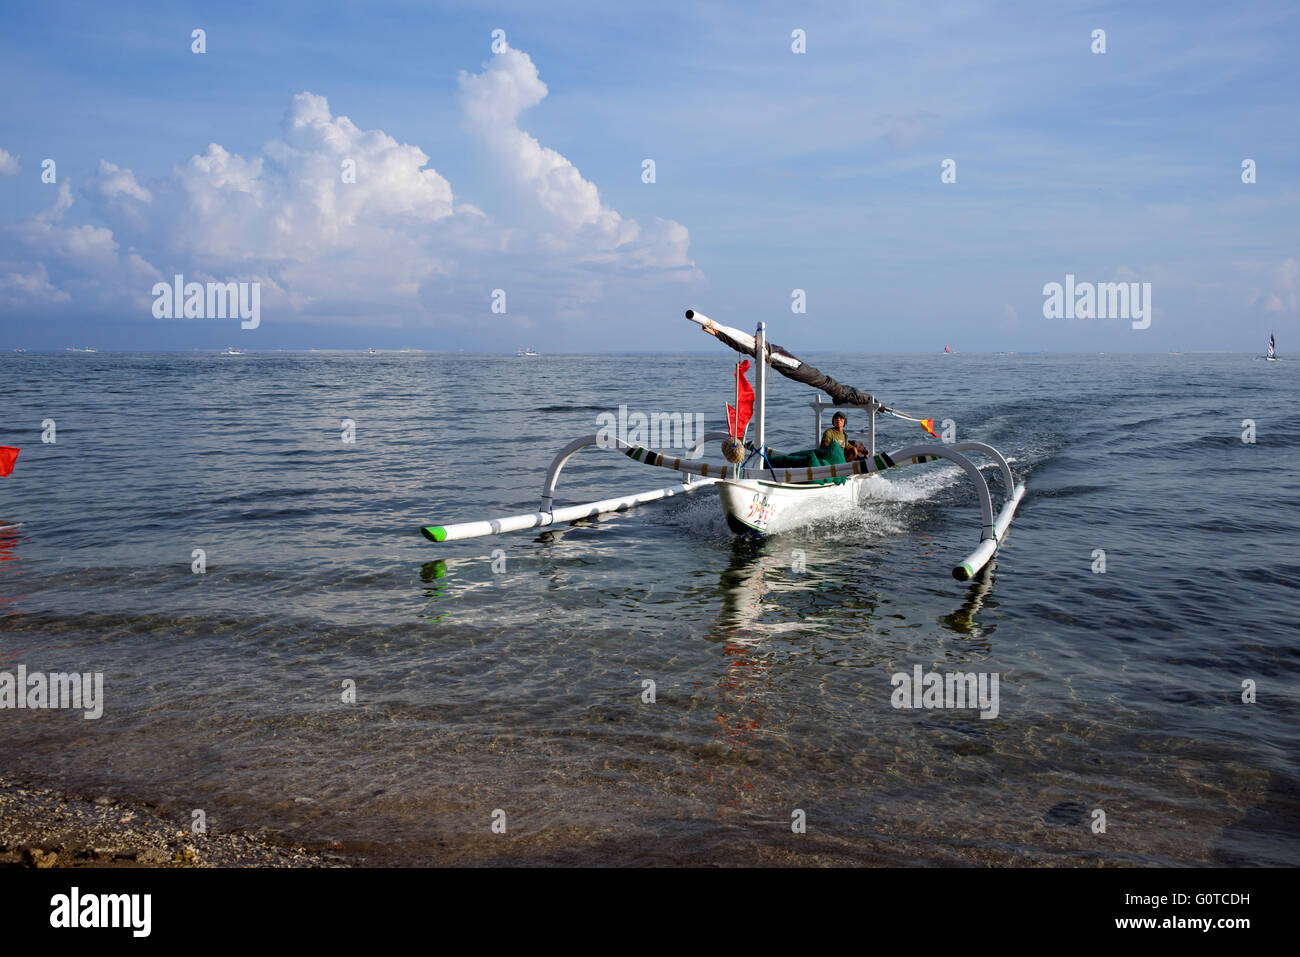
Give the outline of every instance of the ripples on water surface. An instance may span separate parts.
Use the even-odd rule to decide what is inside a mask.
[[[704,412],[717,429],[732,364],[725,357],[249,356],[244,358],[94,355],[0,358],[0,441],[24,447],[13,476],[0,482],[0,517],[27,523],[0,537],[0,669],[104,671],[107,705],[98,722],[67,712],[1,711],[0,759],[7,774],[34,783],[158,803],[182,821],[202,806],[213,828],[266,828],[298,842],[395,862],[1281,864],[1300,863],[1300,803],[1297,799],[1300,364],[1230,356],[808,356],[811,361],[907,410],[956,420],[960,435],[1000,446],[1030,489],[991,574],[961,586],[948,571],[978,541],[978,509],[965,477],[944,464],[902,473],[867,507],[756,547],[734,543],[710,490],[584,525],[434,546],[418,536],[419,525],[534,511],[549,458],[570,438],[595,431],[599,409]],[[890,675],[913,667],[1001,673],[1001,715],[892,709]],[[593,449],[573,460],[559,485],[562,503],[667,485],[672,476]],[[779,380],[769,401],[777,448],[806,447],[811,434],[810,390]],[[881,446],[892,449],[924,438],[905,423],[881,420]],[[507,811],[508,835],[489,832],[495,808]],[[41,420],[56,420],[57,444],[41,444]],[[1258,704],[1241,704],[1242,680],[1258,683]],[[791,833],[792,809],[807,811],[807,834]],[[1258,443],[1241,442],[1242,419],[1257,421]],[[207,574],[190,573],[194,548],[206,550]],[[356,680],[358,704],[340,702],[343,680]],[[1108,815],[1104,836],[1088,829],[1096,807]],[[356,420],[356,444],[340,441],[343,418]],[[656,682],[657,703],[641,703],[642,680]],[[1106,550],[1107,573],[1090,572],[1096,548]],[[791,572],[793,550],[806,553],[806,574]]]

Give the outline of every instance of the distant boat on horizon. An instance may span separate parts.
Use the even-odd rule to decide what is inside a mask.
[[[1270,335],[1265,359],[1269,361],[1277,361],[1277,358],[1275,346],[1274,334],[1270,331]]]
[[[243,356],[246,354],[233,346],[229,346],[220,354],[224,356]]]
[[[76,353],[96,353],[99,351],[92,347],[67,347],[64,351]]]
[[[944,349],[944,353],[947,354],[952,354],[949,346],[945,344]]]
[[[516,353],[516,357],[536,357],[540,356],[540,353],[536,352],[531,347],[525,348],[527,349],[522,348]]]

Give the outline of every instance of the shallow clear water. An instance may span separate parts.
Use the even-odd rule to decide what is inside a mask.
[[[899,472],[869,505],[756,547],[733,541],[710,489],[581,526],[433,546],[418,527],[534,510],[548,461],[569,438],[596,431],[599,411],[704,412],[718,429],[732,365],[727,356],[565,357],[259,355],[240,358],[98,354],[0,358],[0,442],[24,447],[13,475],[0,481],[0,517],[26,523],[0,537],[0,669],[103,671],[107,704],[97,722],[68,711],[0,711],[0,762],[8,775],[31,782],[158,803],[182,824],[203,807],[212,829],[267,828],[301,842],[398,862],[1300,863],[1300,790],[1297,785],[1300,540],[1300,362],[1265,363],[1247,356],[812,356],[809,361],[907,411],[956,421],[959,438],[989,441],[1007,453],[1029,490],[991,573],[962,586],[948,572],[978,542],[979,514],[968,480],[951,465]],[[892,708],[890,675],[922,668],[999,673],[1001,714]],[[592,449],[565,468],[559,502],[671,485],[673,474]],[[812,434],[811,391],[780,379],[771,388],[769,441],[784,451],[808,446]],[[886,450],[925,440],[916,426],[882,418],[879,444]],[[807,812],[807,834],[791,833],[793,810]],[[343,418],[356,420],[356,443],[340,441]],[[191,572],[192,550],[206,551],[206,574]],[[44,419],[55,420],[57,443],[40,442]],[[494,809],[506,811],[507,833],[490,831]],[[1258,685],[1257,703],[1241,703],[1244,679]],[[1257,443],[1241,442],[1245,418],[1256,420]],[[343,681],[356,681],[357,704],[342,703]],[[1106,812],[1105,834],[1089,829],[1094,808]],[[656,702],[642,703],[643,680],[656,682]],[[1094,549],[1105,549],[1106,573],[1093,573]]]

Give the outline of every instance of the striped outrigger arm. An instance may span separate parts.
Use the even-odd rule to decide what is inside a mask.
[[[732,466],[721,466],[704,462],[683,461],[679,458],[671,458],[639,446],[623,449],[624,454],[636,461],[650,465],[698,475],[708,478],[734,479],[739,477],[738,467]]]
[[[921,454],[897,460],[888,453],[882,452],[853,462],[803,469],[763,469],[759,478],[774,478],[780,484],[806,484],[830,478],[838,478],[880,472],[893,468],[919,464],[938,460],[939,456]],[[716,479],[733,480],[740,478],[739,468],[672,458],[636,445],[622,451],[636,462]]]

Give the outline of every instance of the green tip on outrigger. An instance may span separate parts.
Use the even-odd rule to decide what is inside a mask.
[[[447,535],[445,529],[440,526],[428,526],[420,528],[422,533],[427,539],[436,542],[442,542],[446,540]]]

